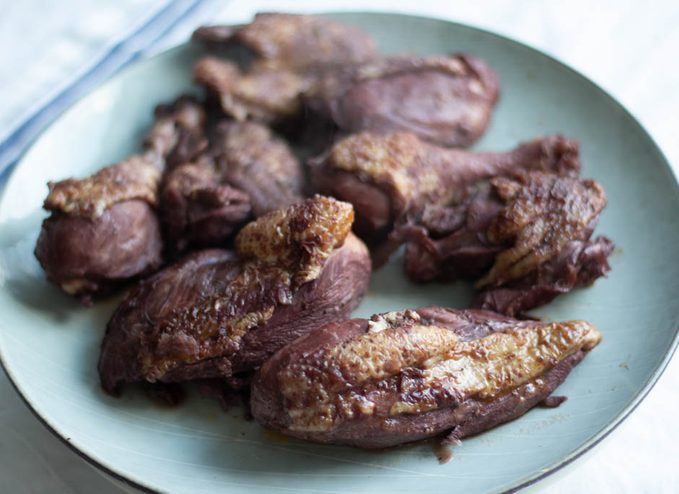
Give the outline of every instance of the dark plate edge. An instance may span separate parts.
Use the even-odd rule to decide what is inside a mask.
[[[88,455],[79,449],[51,425],[34,409],[32,405],[20,390],[7,369],[0,353],[0,366],[7,377],[12,387],[35,418],[54,436],[71,451],[91,465],[119,481],[129,486],[147,493],[154,494],[159,494],[163,491],[158,491],[139,483],[116,472],[102,463]]]
[[[357,15],[376,16],[409,17],[424,20],[441,22],[452,25],[459,29],[479,32],[495,38],[548,60],[584,80],[602,96],[615,106],[619,107],[625,115],[649,141],[657,154],[661,157],[665,164],[664,171],[675,184],[675,195],[679,196],[679,182],[672,169],[666,156],[651,135],[624,105],[613,97],[603,88],[583,74],[555,57],[529,45],[493,31],[480,27],[440,18],[396,12],[370,11],[340,11],[336,12],[313,13],[316,15],[325,15],[338,18]],[[614,431],[639,405],[653,388],[664,372],[679,346],[679,319],[675,324],[675,334],[668,351],[647,382],[624,410],[588,441],[561,461],[548,467],[540,473],[518,481],[515,485],[504,491],[498,491],[504,493],[513,493],[532,485],[567,466],[591,450]],[[1,347],[0,349],[0,365],[12,386],[26,406],[42,425],[72,451],[93,466],[117,480],[129,486],[147,493],[158,494],[163,492],[126,477],[80,450],[65,437],[34,409],[32,405],[19,388],[5,364]],[[54,119],[30,144],[17,161],[18,166],[38,140],[53,124],[82,100],[99,89],[100,85],[78,98],[68,108],[56,115]],[[166,55],[171,52],[185,48],[190,43],[184,43],[177,46],[140,60],[125,68],[103,83],[104,84],[133,70],[137,64]],[[9,171],[4,189],[9,186],[14,170]],[[5,192],[0,191],[0,200]]]

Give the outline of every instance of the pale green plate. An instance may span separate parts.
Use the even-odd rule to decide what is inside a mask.
[[[95,464],[121,478],[150,490],[181,492],[263,492],[267,491],[372,493],[493,492],[514,489],[537,480],[577,457],[608,434],[641,400],[658,377],[676,347],[679,312],[679,197],[677,184],[665,159],[646,132],[615,100],[579,74],[539,52],[497,35],[443,21],[397,15],[343,14],[336,17],[364,28],[375,36],[384,52],[444,53],[462,50],[486,58],[501,76],[502,95],[491,126],[478,149],[505,149],[542,134],[561,132],[581,141],[585,175],[601,181],[610,199],[597,230],[611,237],[619,247],[611,258],[612,273],[591,288],[570,293],[538,312],[552,319],[583,318],[594,322],[604,334],[604,340],[557,391],[570,399],[558,409],[535,409],[519,420],[468,440],[454,450],[454,459],[442,467],[436,462],[430,442],[383,452],[366,452],[349,448],[315,445],[270,435],[254,423],[243,420],[241,410],[223,413],[215,402],[195,396],[179,408],[162,408],[134,392],[114,400],[99,390],[96,363],[104,326],[117,301],[111,299],[86,310],[47,284],[32,252],[43,214],[41,207],[48,179],[85,175],[134,151],[151,120],[152,107],[190,88],[190,66],[199,50],[187,45],[140,63],[112,79],[66,112],[32,147],[9,180],[0,207],[0,348],[3,364],[19,392],[46,425]],[[396,263],[375,274],[371,289],[356,315],[429,304],[467,306],[471,295],[466,285],[416,287],[405,282]]]

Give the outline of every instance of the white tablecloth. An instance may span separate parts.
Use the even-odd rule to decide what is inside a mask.
[[[0,3],[0,154],[8,163],[13,157],[1,143],[12,135],[15,154],[45,122],[34,116],[41,107],[89,72],[86,83],[62,97],[62,105],[113,72],[140,51],[145,56],[186,40],[195,25],[205,22],[246,22],[256,11],[305,11],[368,10],[396,11],[445,18],[495,31],[527,43],[553,55],[590,77],[618,98],[646,126],[679,172],[679,5],[676,0],[639,3],[631,0],[602,2],[525,0],[521,1],[408,0],[338,1],[186,1],[169,3],[165,0],[64,0],[56,2],[6,0]],[[675,358],[645,401],[609,438],[565,471],[534,488],[548,493],[679,493],[679,427],[676,415],[679,403],[679,358]],[[5,375],[0,373],[0,493],[117,493],[131,489],[109,480],[58,441],[34,418],[13,390]],[[157,26],[131,42],[121,43],[154,17]],[[116,59],[103,69],[97,65],[101,58],[117,48]]]

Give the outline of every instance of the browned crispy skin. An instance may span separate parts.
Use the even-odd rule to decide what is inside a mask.
[[[476,286],[481,289],[475,305],[512,316],[548,302],[561,293],[565,293],[576,287],[588,285],[610,270],[607,260],[613,249],[613,243],[605,237],[589,240],[606,202],[606,196],[600,185],[595,181],[531,171],[511,178],[497,178],[457,206],[427,208],[418,224],[401,227],[393,235],[408,239],[405,258],[406,273],[412,280],[421,282],[433,280],[450,281],[460,278],[481,279]]]
[[[46,210],[83,218],[95,219],[114,204],[128,200],[137,199],[145,202],[154,207],[157,205],[157,190],[160,179],[161,172],[155,160],[156,155],[148,156],[141,156],[135,155],[118,163],[102,169],[90,176],[83,179],[68,179],[57,182],[48,182],[49,193],[43,205]]]
[[[256,15],[252,23],[241,26],[207,26],[199,28],[194,32],[193,39],[210,43],[238,45],[250,51],[254,57],[268,64],[295,70],[300,70],[320,64],[343,64],[361,62],[372,59],[376,54],[375,44],[369,35],[353,27],[316,16],[273,13],[261,13]]]
[[[155,324],[171,316],[176,308],[188,307],[200,300],[207,298],[211,293],[221,291],[237,275],[238,261],[236,255],[229,251],[210,249],[189,254],[176,263],[158,272],[135,286],[114,313],[108,324],[106,333],[102,345],[99,363],[99,372],[103,388],[110,393],[119,391],[124,383],[144,380],[141,357],[144,352],[151,352],[158,342],[149,342]]]
[[[615,247],[613,241],[603,235],[590,240],[568,242],[558,254],[541,265],[533,272],[519,279],[505,284],[483,289],[478,293],[472,306],[493,310],[510,315],[521,315],[526,311],[548,303],[561,294],[567,293],[575,288],[590,286],[597,279],[607,274],[611,270],[608,259]]]
[[[487,230],[488,239],[493,243],[512,242],[512,246],[498,255],[490,272],[476,284],[480,287],[501,285],[523,277],[560,252],[568,242],[585,240],[589,238],[607,201],[603,188],[594,180],[568,178],[551,174],[534,173],[519,175],[515,178],[497,178],[492,181],[495,192],[506,205]]]
[[[263,365],[253,379],[251,407],[254,418],[263,425],[287,434],[316,442],[344,444],[366,448],[383,448],[448,433],[451,443],[516,418],[547,398],[567,376],[569,372],[601,339],[600,333],[590,324],[580,320],[555,323],[520,321],[486,311],[449,309],[431,307],[373,316],[370,320],[356,319],[329,324],[300,338],[282,349]]]
[[[607,237],[590,238],[607,201],[603,188],[596,181],[556,176],[552,174],[533,173],[520,175],[515,178],[498,178],[493,180],[493,187],[505,205],[486,232],[489,240],[495,244],[508,243],[509,247],[498,254],[490,271],[475,284],[482,289],[475,305],[512,315],[548,302],[561,293],[565,293],[578,286],[587,286],[610,270],[607,260],[615,245]]]
[[[338,142],[324,155],[310,161],[313,183],[318,191],[352,203],[356,211],[356,232],[371,245],[384,241],[394,224],[409,214],[418,214],[425,206],[446,205],[465,194],[469,185],[486,178],[523,170],[538,170],[553,171],[564,174],[577,174],[580,167],[578,146],[576,142],[561,136],[544,137],[521,145],[507,152],[477,152],[442,148],[426,143],[409,133],[397,133],[385,135],[363,132],[348,137]]]
[[[312,198],[286,208],[273,211],[244,227],[239,233],[235,241],[235,247],[240,259],[275,265],[288,271],[292,277],[290,282],[294,285],[301,285],[317,278],[325,263],[336,247],[340,246],[350,231],[354,218],[354,212],[350,204],[330,198],[317,195]]]
[[[114,204],[132,199],[140,199],[155,207],[158,203],[157,194],[159,181],[167,161],[172,157],[183,161],[187,161],[197,156],[207,148],[207,141],[203,136],[204,114],[202,107],[194,100],[187,97],[181,97],[172,105],[160,105],[156,110],[156,121],[144,141],[145,151],[141,154],[133,155],[120,162],[102,169],[90,176],[82,179],[71,178],[57,182],[49,182],[49,193],[44,203],[44,209],[51,211],[57,211],[70,215],[93,219],[102,215],[105,210]]]
[[[162,172],[166,162],[188,158],[205,149],[207,142],[202,138],[203,110],[196,102],[188,98],[181,98],[172,105],[158,108],[156,122],[146,138],[144,152],[105,168],[85,179],[69,179],[49,184],[49,194],[43,206],[52,213],[44,222],[36,247],[35,253],[49,279],[68,293],[88,303],[92,296],[109,291],[126,281],[157,269],[161,263],[162,240],[155,210],[158,203],[158,188]]]
[[[257,217],[270,211],[285,207],[301,200],[304,177],[301,165],[287,144],[281,139],[277,137],[265,126],[252,122],[233,122],[225,121],[218,125],[215,133],[212,152],[221,181],[243,191],[249,195],[253,214]]]
[[[411,57],[392,57],[323,72],[306,95],[306,102],[313,109],[331,121],[343,132],[350,133],[366,130],[379,133],[410,132],[427,141],[444,146],[467,146],[479,138],[488,125],[491,113],[499,93],[499,82],[493,70],[482,60],[466,55]]]
[[[238,375],[252,371],[274,352],[297,337],[327,322],[345,319],[359,302],[367,288],[371,270],[369,255],[366,246],[350,233],[353,211],[350,205],[333,199],[317,196],[285,209],[275,211],[246,226],[235,239],[236,252],[210,250],[194,253],[139,284],[117,309],[108,325],[99,364],[102,386],[109,392],[117,392],[124,383],[137,381],[171,382],[210,378],[221,378],[236,384]]]

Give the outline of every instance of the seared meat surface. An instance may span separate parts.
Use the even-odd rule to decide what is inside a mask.
[[[247,221],[271,211],[302,200],[303,175],[300,163],[285,142],[274,136],[268,128],[253,122],[221,121],[214,130],[209,151],[194,162],[185,163],[168,173],[161,189],[161,215],[170,249],[180,252],[191,246],[221,246]]]
[[[270,124],[293,121],[295,127],[323,129],[317,134],[329,143],[335,134],[368,131],[379,133],[410,132],[427,141],[446,146],[466,146],[477,140],[485,130],[498,95],[497,77],[483,61],[466,55],[413,58],[387,58],[361,63],[339,65],[321,64],[296,69],[257,62],[244,72],[233,62],[207,55],[194,66],[193,79],[206,88],[209,96],[216,101],[224,114],[239,121],[250,119]]]
[[[449,442],[478,433],[518,417],[547,398],[565,379],[570,371],[602,339],[596,328],[583,320],[551,323],[517,320],[486,311],[449,309],[430,307],[376,315],[369,319],[355,319],[329,324],[300,338],[277,352],[254,376],[250,406],[254,417],[262,425],[293,436],[317,442],[343,444],[366,448],[383,448],[447,433]]]
[[[238,400],[261,426],[308,441],[368,448],[384,448],[438,436],[446,445],[518,418],[536,405],[557,406],[567,398],[551,395],[602,338],[596,327],[585,321],[544,322],[526,317],[525,312],[577,287],[589,285],[608,272],[613,243],[606,237],[591,238],[607,198],[596,181],[580,179],[579,143],[559,135],[542,137],[503,152],[459,150],[477,141],[487,129],[500,93],[498,76],[485,61],[467,54],[378,56],[373,38],[358,29],[317,16],[265,13],[245,25],[200,27],[192,39],[219,48],[195,61],[191,76],[205,92],[201,101],[185,96],[155,108],[155,120],[139,152],[84,178],[50,182],[43,208],[51,214],[45,219],[34,251],[49,280],[84,302],[135,280],[107,323],[97,366],[103,391],[116,396],[132,383],[172,405],[180,402],[186,382],[226,406]],[[471,310],[426,307],[377,314],[368,319],[349,319],[367,291],[372,270],[405,243],[404,271],[412,282],[474,280],[477,293]]]
[[[407,240],[404,261],[405,272],[412,281],[418,282],[439,281],[448,282],[460,279],[478,279],[492,266],[496,256],[507,246],[503,244],[495,244],[488,239],[486,232],[503,207],[503,203],[496,195],[490,183],[483,185],[475,192],[455,206],[426,206],[418,220],[397,227],[389,237],[390,250],[393,250]]]
[[[158,156],[154,152],[146,156],[140,156],[136,155],[120,162],[100,170],[93,175],[82,179],[68,179],[55,183],[48,183],[49,193],[42,206],[47,210],[85,218],[94,219],[101,216],[105,210],[117,203],[135,199],[143,201],[153,206],[157,206],[157,190],[161,172],[157,162]]]
[[[49,184],[49,193],[43,207],[52,213],[44,222],[36,247],[35,253],[49,280],[57,284],[66,292],[88,303],[92,296],[109,290],[132,278],[154,271],[161,265],[162,239],[155,208],[158,204],[158,188],[162,172],[168,160],[178,160],[201,152],[207,144],[201,136],[204,115],[201,107],[191,99],[181,98],[171,106],[159,108],[156,115],[156,122],[146,138],[144,152],[105,168],[85,179],[69,179]]]
[[[212,160],[205,158],[195,163],[186,163],[175,168],[168,174],[161,189],[161,217],[169,246],[173,252],[182,252],[190,246],[217,246],[236,233],[237,229],[243,225],[251,218],[252,210],[249,196],[241,190],[222,183]]]
[[[491,269],[475,286],[482,290],[475,305],[509,314],[515,314],[550,301],[559,294],[567,292],[575,287],[588,285],[611,269],[606,261],[615,246],[607,237],[590,238],[607,201],[603,189],[596,181],[555,176],[551,174],[533,173],[520,175],[516,179],[500,178],[493,180],[493,187],[505,206],[487,230],[488,239],[495,244],[509,242],[509,247],[498,254]]]
[[[237,45],[250,52],[251,57],[267,65],[298,71],[306,69],[312,66],[328,64],[343,64],[361,62],[372,59],[376,54],[375,43],[369,35],[356,28],[317,16],[274,13],[258,13],[251,24],[240,26],[207,26],[197,29],[193,36],[194,40],[212,43]]]
[[[498,98],[499,86],[497,77],[490,67],[480,59],[466,55],[420,57],[391,57],[361,64],[355,64],[323,72],[305,96],[308,106],[335,124],[340,131],[348,133],[370,131],[378,133],[409,132],[426,141],[445,146],[466,146],[477,140],[487,127],[493,107]]]
[[[155,110],[156,123],[151,129],[144,142],[146,148],[152,150],[159,156],[163,156],[165,168],[170,169],[177,165],[188,162],[198,157],[207,149],[208,143],[204,131],[206,116],[204,108],[195,98],[188,96],[182,96],[172,103],[158,105]]]
[[[274,210],[285,207],[301,200],[304,183],[304,175],[301,165],[285,141],[277,137],[265,126],[252,122],[241,123],[225,121],[218,125],[213,142],[213,154],[219,175],[222,181],[245,192],[249,195],[253,213],[257,217]]]
[[[491,153],[441,148],[427,143],[408,133],[397,133],[385,135],[363,132],[348,137],[336,143],[325,155],[310,161],[313,184],[319,192],[352,203],[356,211],[356,233],[373,246],[384,241],[396,222],[402,221],[407,215],[416,214],[427,206],[446,205],[463,197],[470,185],[482,179],[523,170],[543,170],[576,175],[580,167],[578,146],[576,142],[560,136],[552,136],[534,140],[507,152]]]
[[[481,290],[475,303],[479,307],[510,315],[516,315],[534,307],[547,303],[559,294],[590,284],[610,270],[607,260],[613,249],[613,244],[607,237],[590,238],[606,202],[606,196],[600,185],[595,181],[538,172],[521,173],[513,177],[499,177],[457,206],[426,208],[418,225],[405,225],[394,236],[408,239],[405,258],[406,273],[414,281],[450,281],[460,278],[479,279],[476,286]]]
[[[107,392],[116,393],[125,382],[172,382],[219,377],[237,385],[239,376],[256,368],[278,349],[303,334],[328,322],[345,319],[358,304],[367,288],[371,270],[369,255],[365,245],[350,233],[353,216],[352,206],[320,195],[300,203],[268,214],[244,227],[235,239],[235,253],[216,249],[194,253],[140,283],[120,305],[110,320],[102,347],[99,368],[102,385]]]

